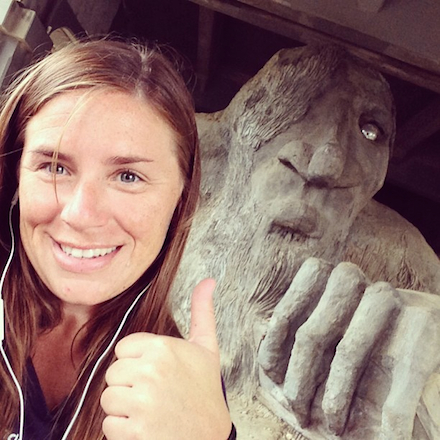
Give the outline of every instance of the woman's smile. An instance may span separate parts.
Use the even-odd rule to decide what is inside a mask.
[[[77,247],[60,243],[53,241],[53,250],[54,260],[61,270],[72,273],[87,274],[93,275],[96,271],[98,276],[101,276],[100,273],[111,265],[121,249],[121,246],[113,246],[109,247],[99,246],[85,246]]]
[[[98,247],[93,248],[93,247],[78,248],[60,244],[61,249],[69,256],[80,259],[90,259],[104,256],[113,252],[117,249],[117,246],[111,247]]]

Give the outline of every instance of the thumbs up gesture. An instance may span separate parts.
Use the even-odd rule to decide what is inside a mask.
[[[107,371],[106,377],[107,387],[101,397],[101,405],[106,415],[102,428],[107,440],[165,440],[190,439],[223,440],[227,439],[231,429],[231,421],[221,386],[219,350],[216,337],[216,328],[212,295],[215,287],[215,282],[211,279],[205,279],[195,287],[192,298],[190,334],[188,340],[145,333],[132,334],[122,339],[116,346],[115,351],[117,359]]]

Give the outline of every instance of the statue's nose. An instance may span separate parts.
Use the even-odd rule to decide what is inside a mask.
[[[307,181],[312,184],[318,186],[334,187],[343,174],[346,158],[346,152],[337,142],[329,142],[317,148],[312,156],[308,166],[307,177]]]
[[[307,182],[316,186],[325,186],[332,187],[336,185],[343,173],[346,161],[346,149],[343,142],[339,139],[336,126],[335,128],[326,130],[323,136],[318,136],[313,139],[299,140],[289,142],[279,152],[278,159],[287,167],[298,173]]]

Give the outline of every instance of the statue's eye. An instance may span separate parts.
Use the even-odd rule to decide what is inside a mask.
[[[362,134],[367,140],[374,141],[378,140],[379,137],[383,134],[382,130],[376,123],[372,122],[368,122],[360,125],[360,129]]]

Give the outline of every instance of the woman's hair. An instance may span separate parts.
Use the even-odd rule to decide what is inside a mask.
[[[44,105],[55,97],[68,91],[82,89],[89,91],[105,89],[118,90],[143,99],[158,113],[174,132],[180,169],[184,180],[183,193],[174,213],[162,250],[154,262],[137,282],[117,297],[97,306],[94,315],[79,334],[78,340],[85,349],[85,355],[75,387],[58,412],[58,422],[54,438],[60,438],[71,417],[95,361],[108,345],[123,315],[142,288],[151,283],[148,291],[133,311],[120,336],[141,331],[175,336],[179,335],[168,305],[168,295],[178,267],[198,199],[200,178],[200,169],[197,132],[192,99],[174,65],[158,49],[120,41],[100,40],[74,43],[49,55],[24,71],[11,85],[5,95],[0,115],[0,257],[2,265],[9,252],[8,210],[18,185],[18,169],[24,141],[24,133],[28,122]],[[33,346],[38,335],[55,327],[61,320],[61,301],[48,291],[33,269],[21,245],[18,232],[18,209],[14,209],[14,221],[17,244],[17,252],[7,276],[3,296],[5,304],[6,346],[14,369],[21,382],[25,381],[25,368]],[[100,407],[100,396],[105,387],[105,371],[115,357],[111,354],[102,364],[93,381],[81,414],[72,431],[72,438],[91,439],[103,438],[101,425],[104,415]],[[18,418],[19,403],[16,390],[3,362],[0,366],[0,439],[10,433]]]

